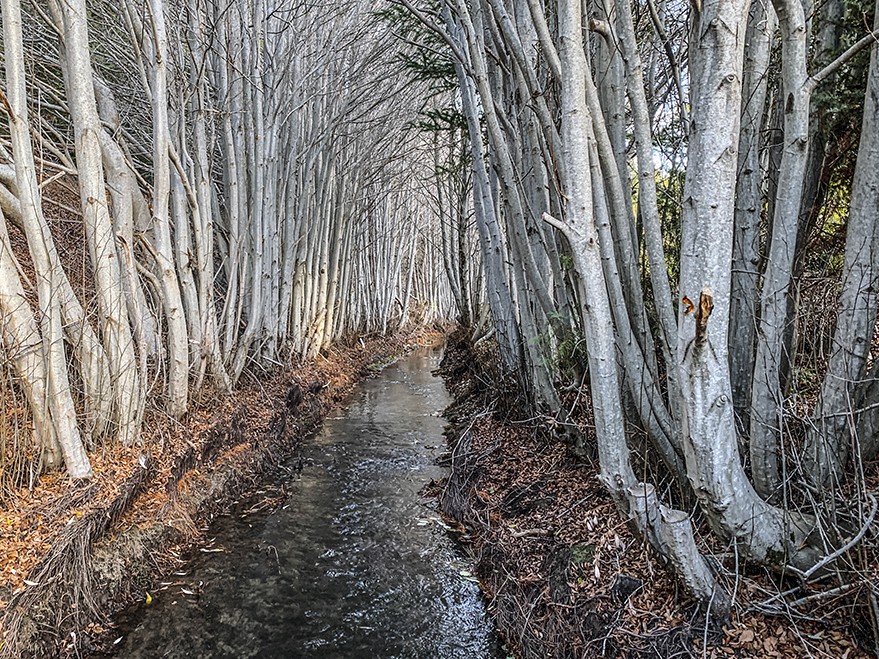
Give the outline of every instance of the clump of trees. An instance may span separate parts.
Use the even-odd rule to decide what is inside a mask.
[[[466,140],[470,196],[493,331],[504,368],[525,386],[535,407],[564,419],[557,388],[568,386],[557,366],[572,338],[583,343],[602,479],[619,506],[703,606],[723,618],[731,598],[694,536],[690,507],[738,561],[763,564],[807,582],[835,570],[878,610],[876,587],[854,572],[860,559],[849,551],[875,529],[876,499],[865,487],[865,470],[879,450],[879,362],[873,353],[879,279],[879,44],[874,3],[788,0],[708,0],[681,4],[662,0],[397,0],[397,21],[409,44],[405,61],[415,72],[458,87],[447,108],[460,119],[445,126],[444,139]],[[797,352],[802,334],[799,283],[820,273],[834,291],[835,323],[823,358]],[[463,318],[474,319],[466,293],[455,295]],[[645,453],[630,439],[636,427],[650,439]],[[838,235],[842,227],[846,240],[831,247],[825,231]],[[828,100],[844,93],[856,106]],[[462,269],[454,279],[473,283]]]
[[[765,564],[807,582],[833,569],[851,581],[857,558],[850,552],[874,527],[877,501],[866,486],[867,465],[879,451],[879,362],[872,353],[879,288],[879,53],[875,6],[866,0],[699,0],[416,0],[325,2],[130,0],[31,0],[24,18],[18,0],[2,0],[5,123],[0,133],[0,322],[5,357],[1,390],[19,426],[0,426],[5,484],[62,464],[74,479],[91,474],[87,448],[109,441],[135,443],[148,405],[181,417],[200,387],[232,388],[247,368],[306,359],[348,333],[389,331],[411,321],[429,322],[452,314],[495,340],[502,368],[526,393],[533,407],[566,423],[562,391],[587,379],[602,477],[617,503],[705,607],[724,616],[731,600],[694,535],[692,510],[739,561]],[[802,283],[821,275],[835,306],[829,336],[811,338],[801,321],[817,312],[801,306]],[[84,238],[83,261],[72,268],[70,234],[56,211],[69,204]],[[633,428],[649,438],[648,450],[635,449]],[[875,583],[861,590],[879,611]],[[68,189],[73,203],[48,193]]]
[[[1,451],[3,488],[31,480],[43,469],[63,467],[73,479],[91,476],[88,449],[109,442],[136,443],[146,410],[159,408],[175,419],[187,413],[194,393],[205,386],[228,391],[248,368],[270,368],[310,357],[346,335],[395,330],[414,321],[428,323],[449,317],[453,298],[439,264],[428,256],[442,231],[430,204],[431,144],[413,129],[425,87],[390,76],[389,28],[372,14],[372,3],[225,2],[38,0],[21,9],[19,0],[2,0],[4,70],[0,140],[0,320],[4,364],[3,410],[5,422]]]

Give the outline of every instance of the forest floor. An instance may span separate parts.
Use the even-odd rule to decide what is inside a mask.
[[[21,488],[0,500],[0,630],[2,636],[1,657],[86,655],[107,637],[110,615],[129,603],[143,598],[157,576],[178,568],[186,549],[203,542],[209,521],[243,495],[253,490],[318,427],[326,412],[364,377],[414,346],[436,343],[441,335],[423,332],[389,338],[372,338],[347,347],[338,347],[302,366],[263,377],[245,376],[243,385],[232,394],[206,398],[180,422],[154,415],[146,421],[141,444],[133,447],[111,446],[91,454],[95,475],[91,481],[75,483],[60,474],[45,474],[33,488]]]
[[[520,658],[560,659],[591,657],[742,657],[755,658],[810,657],[836,659],[875,656],[876,644],[869,608],[869,582],[834,595],[835,582],[797,591],[780,602],[777,583],[757,568],[744,570],[744,576],[735,579],[730,560],[719,569],[726,588],[734,593],[735,607],[730,621],[721,627],[707,624],[654,553],[634,537],[598,478],[597,465],[588,458],[578,457],[567,442],[541,419],[517,419],[514,389],[498,390],[499,375],[490,371],[491,356],[478,354],[461,335],[449,340],[441,372],[456,402],[446,411],[452,425],[447,432],[452,470],[449,480],[432,485],[449,523],[455,524],[476,565],[476,573],[490,602],[489,608],[508,647]]]

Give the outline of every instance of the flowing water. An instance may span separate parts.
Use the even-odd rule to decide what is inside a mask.
[[[248,515],[241,511],[218,520],[212,527],[210,551],[202,550],[167,589],[152,594],[152,605],[136,608],[120,619],[117,657],[183,657],[374,658],[477,659],[503,656],[467,565],[432,508],[419,493],[426,483],[445,474],[435,461],[444,448],[442,410],[449,402],[441,381],[430,374],[438,356],[423,352],[403,359],[367,381],[327,419],[320,433],[304,443],[301,454],[302,472],[284,485],[289,495],[283,507],[271,513]]]

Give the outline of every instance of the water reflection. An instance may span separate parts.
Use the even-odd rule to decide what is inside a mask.
[[[429,480],[443,476],[434,461],[443,448],[443,420],[436,414],[449,402],[441,382],[430,375],[437,356],[422,354],[405,358],[365,384],[327,420],[321,433],[304,447],[302,475],[287,487],[292,492],[284,508],[270,515],[222,518],[211,530],[218,552],[200,553],[178,584],[156,594],[152,606],[131,612],[120,621],[123,637],[118,646],[119,657],[327,657],[340,658],[380,657],[462,659],[500,656],[477,588],[433,510],[425,506],[418,492]]]

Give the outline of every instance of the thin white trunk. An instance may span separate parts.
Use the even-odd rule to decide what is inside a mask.
[[[739,141],[738,173],[736,192],[735,228],[731,292],[730,367],[734,407],[741,430],[747,431],[749,424],[759,294],[761,217],[764,206],[761,163],[762,131],[766,107],[768,70],[776,19],[770,0],[754,0],[751,5],[746,36],[748,45],[746,49],[743,76],[743,90],[742,123]]]
[[[76,157],[82,210],[102,320],[101,327],[104,346],[107,353],[112,381],[118,437],[126,445],[132,445],[138,438],[142,412],[143,385],[140,380],[133,340],[124,299],[115,237],[107,203],[101,144],[103,130],[97,109],[89,46],[85,0],[68,0],[59,4],[64,28],[64,46],[67,93],[74,128]]]
[[[879,46],[874,45],[871,55],[860,141],[853,182],[847,230],[840,305],[828,368],[822,386],[813,424],[807,436],[806,453],[807,472],[818,484],[843,476],[852,450],[867,459],[872,459],[879,444],[876,406],[877,400],[855,394],[865,379],[865,372],[877,318],[877,296],[879,292],[879,221],[876,216],[879,205]],[[873,380],[879,375],[878,360],[874,360]],[[874,30],[879,28],[879,6],[877,6]],[[865,388],[876,390],[868,377]]]
[[[153,117],[153,165],[154,173],[153,218],[154,250],[168,331],[167,345],[168,351],[168,412],[175,417],[181,416],[188,410],[189,381],[189,350],[185,311],[174,261],[169,208],[171,179],[170,174],[170,134],[168,114],[167,62],[168,54],[163,0],[149,0],[149,22],[144,27],[148,30],[144,38],[144,51],[148,53]]]
[[[43,347],[46,360],[46,384],[48,407],[69,475],[76,479],[91,477],[92,471],[77,424],[68,376],[61,318],[60,288],[63,275],[58,261],[50,256],[52,240],[43,215],[30,136],[28,117],[20,6],[18,0],[2,0],[5,67],[10,116],[9,127],[13,150],[21,213],[36,274]]]
[[[561,0],[559,17],[560,46],[559,51],[563,74],[561,96],[563,154],[566,160],[566,222],[546,218],[564,232],[570,243],[576,268],[583,282],[584,322],[589,360],[589,371],[602,479],[623,511],[632,513],[636,524],[655,548],[671,559],[688,589],[706,606],[715,601],[714,611],[723,618],[728,611],[728,601],[724,593],[717,588],[713,575],[696,547],[687,515],[660,507],[651,486],[638,482],[632,469],[626,439],[616,360],[614,325],[602,261],[599,232],[595,222],[590,171],[590,149],[591,117],[586,101],[585,79],[589,74],[581,34],[581,6],[579,0]]]
[[[755,487],[762,497],[773,497],[780,484],[778,442],[784,439],[783,417],[784,395],[781,384],[781,365],[792,357],[784,354],[784,339],[789,321],[788,308],[803,184],[808,154],[809,102],[810,91],[807,82],[807,38],[804,9],[800,0],[774,0],[782,33],[782,73],[784,100],[784,144],[772,225],[772,233],[766,269],[763,278],[760,315],[751,398],[750,449],[752,473]]]
[[[17,376],[29,404],[34,427],[33,443],[43,465],[49,468],[56,468],[62,466],[62,454],[49,408],[46,360],[41,337],[35,321],[33,311],[24,291],[19,274],[19,266],[13,253],[4,218],[0,211],[0,329],[6,354],[12,362]]]
[[[694,310],[680,313],[678,357],[682,395],[683,436],[688,475],[693,489],[712,528],[741,546],[741,552],[759,561],[780,565],[788,561],[800,567],[811,566],[817,558],[805,541],[811,530],[811,522],[768,505],[757,493],[743,470],[738,454],[727,351],[735,187],[741,101],[741,76],[748,4],[747,0],[715,0],[702,4],[702,12],[692,31],[691,55],[692,95],[692,117],[682,221],[681,271],[680,294],[693,302]]]
[[[644,229],[644,235],[655,304],[660,324],[663,352],[668,364],[673,363],[677,340],[677,329],[665,256],[656,186],[656,172],[654,164],[654,150],[652,130],[644,84],[643,67],[637,45],[630,0],[616,0],[617,16],[620,26],[620,40],[627,72],[627,88],[631,111],[637,157],[638,195],[638,206]]]

